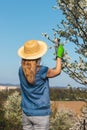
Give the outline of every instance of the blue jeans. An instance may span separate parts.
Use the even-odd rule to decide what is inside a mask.
[[[49,130],[49,116],[28,116],[24,114],[26,113],[22,113],[22,120],[23,130]]]

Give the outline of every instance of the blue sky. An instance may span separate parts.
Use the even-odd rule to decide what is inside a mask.
[[[24,44],[27,40],[33,39],[40,40],[45,40],[43,41],[47,42],[48,46],[53,45],[52,43],[43,37],[42,37],[41,33],[44,32],[48,33],[51,36],[53,36],[53,33],[52,28],[56,28],[57,24],[59,24],[63,16],[61,12],[62,11],[54,10],[51,8],[56,5],[56,0],[0,0],[0,47],[1,45],[0,54],[0,83],[8,83],[19,84],[18,71],[18,67],[19,69],[21,59],[18,57],[17,52],[18,48]],[[67,75],[62,72],[60,76],[56,77],[57,78],[50,79],[50,86],[67,86],[67,84],[70,84],[76,86],[78,85],[75,81],[70,79]],[[55,63],[53,60],[53,50],[48,50],[47,54],[43,57],[41,64],[46,65],[49,67],[55,67]]]

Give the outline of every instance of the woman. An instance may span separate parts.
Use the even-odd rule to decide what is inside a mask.
[[[49,68],[45,66],[41,66],[40,63],[41,57],[46,53],[47,49],[47,45],[45,42],[41,41],[33,40],[29,40],[31,41],[27,41],[18,51],[18,55],[22,58],[21,66],[19,69],[19,75],[20,83],[22,94],[22,99],[21,103],[22,111],[22,118],[23,130],[48,130],[49,128],[49,117],[51,112],[50,108],[50,104],[49,87],[49,83],[48,78],[54,77],[60,74],[61,70],[61,59],[63,55],[64,49],[61,44],[58,48],[56,64],[56,68],[54,69]]]

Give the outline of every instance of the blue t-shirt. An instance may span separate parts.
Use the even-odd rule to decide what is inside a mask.
[[[41,66],[39,71],[36,74],[35,79],[35,83],[33,85],[28,82],[25,77],[21,66],[19,69],[19,73],[20,85],[22,93],[22,97],[21,106],[24,113],[29,116],[41,116],[50,115],[51,110],[50,109],[50,103],[49,88],[49,82],[47,77],[46,76],[48,69],[48,67],[42,66]]]

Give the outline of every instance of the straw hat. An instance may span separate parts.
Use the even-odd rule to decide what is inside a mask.
[[[47,49],[47,44],[45,42],[36,40],[29,40],[31,41],[26,41],[28,42],[24,43],[24,47],[23,45],[20,49],[19,47],[18,54],[19,56],[24,59],[36,59],[41,57],[46,53]]]

